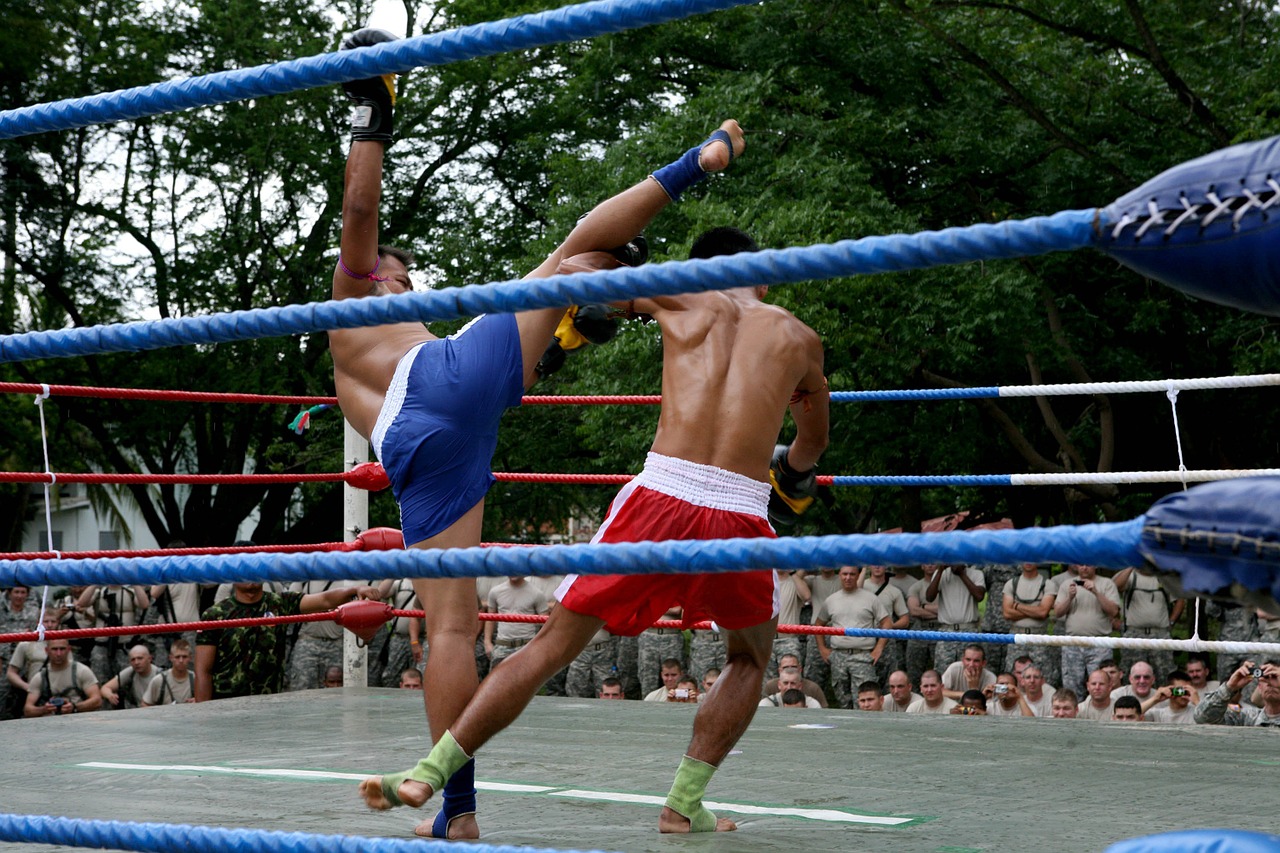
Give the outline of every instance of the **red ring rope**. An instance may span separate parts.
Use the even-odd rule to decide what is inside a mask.
[[[137,400],[259,404],[338,405],[337,397],[207,392],[62,385],[43,386],[39,384],[0,382],[0,393],[31,394],[47,394],[54,396],[106,399],[133,399]],[[522,399],[523,405],[655,405],[661,402],[661,395],[528,395]]]
[[[306,622],[334,621],[339,618],[338,609],[319,613],[238,619],[95,628],[62,629],[45,631],[45,639],[79,639],[95,637],[147,635],[258,626],[266,626]],[[549,617],[543,615],[479,613],[479,620],[483,622],[545,623]],[[809,625],[778,625],[777,632],[786,634],[843,635],[845,629],[832,626],[825,627]],[[711,623],[707,621],[685,624],[678,620],[657,620],[652,627],[670,629],[711,630]],[[0,634],[0,644],[37,640],[39,636],[35,631]],[[421,610],[388,609],[387,617],[425,618],[425,612]]]

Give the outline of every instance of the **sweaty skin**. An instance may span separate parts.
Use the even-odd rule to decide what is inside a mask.
[[[474,580],[469,578],[416,579],[413,586],[426,612],[427,641],[431,651],[424,680],[432,686],[424,695],[433,743],[439,741],[475,692],[478,681],[473,662],[473,647],[479,624]],[[406,268],[392,257],[382,257],[376,273],[380,282],[367,278],[378,262],[378,216],[384,151],[380,142],[353,141],[347,163],[340,262],[333,275],[334,299],[397,295],[412,289]],[[338,399],[345,418],[364,438],[370,438],[401,357],[418,344],[438,339],[418,323],[400,323],[376,327],[331,331],[329,337]],[[564,258],[583,252],[604,251],[633,239],[672,200],[654,180],[646,179],[596,206],[527,279],[554,275]],[[516,313],[525,389],[536,381],[536,368],[567,306]],[[470,547],[480,544],[483,498],[445,530],[423,541],[405,544],[414,548]],[[731,158],[724,142],[707,143],[698,157],[705,172],[724,170]],[[449,822],[448,838],[477,838],[480,834],[473,814]],[[721,124],[736,151],[745,146],[738,122],[728,120]],[[418,834],[430,836],[430,820],[419,827]]]
[[[748,287],[729,290],[633,300],[635,311],[653,316],[663,331],[662,407],[652,450],[658,453],[732,471],[768,483],[768,462],[788,407],[799,429],[789,457],[792,467],[803,471],[812,468],[826,445],[828,410],[822,347],[818,335],[788,311],[761,301],[767,287]],[[594,252],[570,257],[560,264],[560,272],[589,272],[619,265],[608,253]]]
[[[827,445],[829,399],[823,376],[823,352],[819,336],[785,310],[761,302],[765,287],[747,287],[727,291],[635,300],[635,310],[652,315],[663,330],[663,405],[653,451],[730,471],[768,483],[768,463],[785,413],[789,407],[798,428],[789,459],[794,468],[811,469]],[[492,673],[450,729],[457,744],[470,755],[517,717],[548,676],[572,660],[604,621],[558,606],[535,640]],[[757,706],[761,680],[775,633],[776,619],[750,628],[724,631],[728,663],[697,714],[687,756],[717,767],[746,729]],[[617,262],[607,253],[592,252],[569,257],[558,267],[562,274],[614,268]],[[409,778],[399,784],[396,796],[407,805],[421,808],[435,793],[430,785]],[[665,806],[659,816],[659,830],[672,833],[690,832],[690,820]],[[366,803],[377,810],[392,806],[381,793],[381,777],[373,777],[360,785]],[[735,830],[734,821],[717,817],[716,831]],[[812,391],[792,405],[796,390]]]

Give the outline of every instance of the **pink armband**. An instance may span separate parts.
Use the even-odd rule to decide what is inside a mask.
[[[377,276],[376,273],[380,265],[381,260],[381,256],[377,257],[373,270],[369,273],[365,275],[358,274],[349,269],[342,260],[341,256],[339,256],[338,265],[342,272],[353,279],[365,279],[377,282],[390,280],[386,277]]]

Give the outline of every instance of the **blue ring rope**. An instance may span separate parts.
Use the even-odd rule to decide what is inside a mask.
[[[919,401],[937,401],[961,399],[985,399],[1001,397],[1001,386],[907,390],[849,391],[830,392],[831,402]]]
[[[922,475],[835,475],[832,482],[832,486],[888,486],[913,487],[976,486],[1013,486],[1013,475],[938,475],[934,476]]]
[[[601,0],[382,44],[360,50],[343,51],[49,103],[0,112],[0,139],[161,114],[187,109],[285,93],[437,65],[613,33],[750,3],[754,0]]]
[[[40,815],[0,814],[0,841],[23,842],[156,853],[349,853],[458,853],[458,842],[332,835],[172,824],[90,820]],[[478,843],[467,843],[462,849],[471,853],[564,853],[553,849]]]
[[[881,236],[692,261],[675,261],[639,267],[461,287],[373,298],[337,300],[209,315],[27,333],[0,337],[0,362],[147,350],[173,346],[227,342],[402,322],[443,320],[489,313],[511,313],[536,308],[623,301],[638,295],[652,296],[734,288],[752,284],[772,285],[921,268],[979,260],[1007,259],[1081,248],[1092,244],[1095,210],[1076,210],[1050,216],[903,235]]]
[[[357,553],[247,554],[208,556],[7,561],[0,564],[0,587],[48,584],[55,586],[102,584],[217,583],[255,581],[341,580],[356,577],[457,577],[583,574],[689,574],[776,568],[804,568],[870,564],[908,566],[925,563],[1014,564],[1025,562],[1089,564],[1111,569],[1143,564],[1140,546],[1143,517],[1126,522],[1012,530],[974,530],[961,533],[867,534],[798,537],[548,546],[537,548],[475,548],[440,550],[414,549]]]
[[[892,640],[918,640],[932,642],[955,642],[1012,645],[1017,644],[1016,634],[998,633],[928,631],[920,630],[865,628],[844,628],[844,635],[849,637],[872,638],[884,638]]]

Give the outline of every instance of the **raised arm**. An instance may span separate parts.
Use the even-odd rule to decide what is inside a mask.
[[[824,372],[824,354],[822,345],[817,333],[804,326],[804,349],[807,360],[805,375],[797,387],[790,406],[790,412],[797,428],[797,434],[790,446],[787,459],[789,466],[798,471],[807,471],[814,468],[829,442],[829,391]]]
[[[710,138],[637,184],[599,204],[581,219],[566,238],[527,278],[541,278],[553,275],[611,269],[619,265],[618,259],[609,253],[633,241],[662,209],[678,198],[683,191],[710,172],[722,170],[744,149],[744,138],[736,120],[726,120]],[[516,317],[520,332],[525,388],[531,387],[538,378],[553,373],[563,361],[564,352],[554,353],[553,335],[559,337],[562,324],[571,321],[564,308],[549,308],[518,313]],[[636,299],[619,305],[632,312],[652,314],[656,308],[652,301]],[[565,263],[572,259],[579,261],[576,265]]]
[[[394,74],[346,83],[343,87],[352,103],[351,144],[344,181],[340,253],[333,279],[333,298],[338,299],[366,296],[376,292],[381,281],[375,277],[380,264],[378,255],[379,229],[378,213],[380,201],[384,153],[393,138]],[[341,45],[342,50],[359,49],[395,39],[394,35],[383,30],[363,29],[349,35]],[[407,273],[401,283],[408,290]]]
[[[544,277],[553,275],[562,260],[584,252],[606,251],[625,244],[638,234],[671,202],[677,200],[683,192],[707,174],[725,169],[746,148],[743,134],[736,120],[728,119],[704,142],[690,149],[676,161],[646,177],[643,181],[600,203],[581,219],[559,247],[535,270],[526,277]]]

